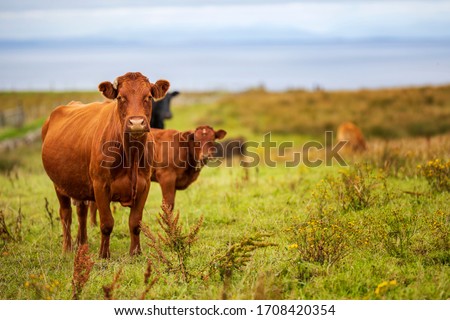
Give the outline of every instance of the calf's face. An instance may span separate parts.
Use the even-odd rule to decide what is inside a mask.
[[[208,126],[199,126],[193,133],[191,132],[188,133],[188,139],[194,142],[193,145],[193,149],[194,159],[198,162],[205,164],[212,156],[216,150],[214,142],[218,139],[222,139],[226,136],[227,132],[224,130],[220,130],[216,131],[212,128]]]
[[[168,81],[164,80],[158,80],[154,84],[149,81],[148,78],[137,72],[138,73],[128,73],[116,79],[114,83],[108,82],[103,82],[99,84],[99,89],[107,99],[116,99],[117,103],[117,109],[124,133],[129,133],[134,137],[143,137],[150,129],[150,121],[152,109],[152,98],[156,100],[163,99],[170,85]]]

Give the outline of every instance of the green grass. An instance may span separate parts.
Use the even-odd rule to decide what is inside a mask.
[[[186,234],[203,214],[204,220],[196,242],[192,244],[186,267],[191,276],[189,282],[184,282],[177,271],[166,272],[163,264],[153,261],[154,267],[159,269],[158,279],[145,297],[149,299],[220,299],[225,295],[231,299],[267,298],[272,299],[450,299],[450,205],[447,192],[435,191],[415,167],[437,156],[445,160],[450,158],[447,135],[428,141],[424,139],[394,141],[381,157],[369,139],[370,153],[352,159],[350,167],[340,166],[309,168],[302,165],[287,169],[279,163],[274,169],[261,164],[255,168],[228,167],[204,168],[198,180],[186,190],[177,193],[176,204]],[[58,214],[58,205],[52,184],[42,168],[39,143],[1,155],[2,160],[15,164],[4,168],[0,174],[0,207],[9,235],[0,225],[0,299],[71,299],[74,253],[62,254],[62,232]],[[111,258],[107,260],[98,259],[100,232],[98,227],[88,227],[89,248],[94,264],[88,280],[80,295],[80,299],[104,299],[103,286],[111,284],[115,275],[122,270],[112,297],[119,299],[138,299],[145,289],[144,276],[151,250],[145,237],[141,234],[143,254],[137,257],[129,257],[128,209],[116,204],[115,225],[111,239]],[[210,116],[217,108],[216,102],[175,105],[174,118],[167,126],[185,131],[203,123],[213,124],[214,128],[227,130],[230,136],[243,135],[261,142],[262,135],[247,127],[241,128],[239,118]],[[234,243],[259,234],[269,235],[265,240],[276,246],[256,248],[249,254],[248,261],[236,267],[227,279],[223,279],[211,263]],[[156,220],[160,211],[161,195],[159,185],[153,182],[144,213],[144,221],[155,234],[162,231]],[[307,140],[308,136],[290,132],[274,134],[278,142],[289,139],[297,145]],[[364,194],[370,200],[363,206],[347,206],[363,182],[365,186]],[[365,161],[374,165],[359,175],[352,170]],[[314,259],[313,250],[322,250],[324,259]],[[76,234],[77,220],[74,212],[72,235]],[[45,208],[45,199],[49,202],[50,216]],[[352,178],[343,180],[344,174]]]
[[[354,221],[359,227],[356,241],[342,259],[331,265],[310,261],[302,261],[301,255],[291,247],[296,238],[290,230],[300,222],[307,221],[321,200],[312,195],[320,182],[331,174],[339,177],[339,168],[269,168],[262,166],[249,169],[249,180],[244,180],[244,168],[205,168],[199,180],[187,190],[177,194],[177,207],[186,230],[203,214],[204,223],[200,230],[199,239],[193,246],[187,267],[193,276],[189,283],[182,282],[176,273],[166,273],[162,270],[158,281],[148,294],[146,298],[163,299],[219,299],[223,292],[223,283],[218,274],[214,273],[206,280],[203,276],[215,254],[227,249],[227,243],[240,241],[242,237],[261,233],[270,234],[269,241],[278,246],[256,250],[249,263],[240,270],[233,273],[227,296],[233,299],[252,299],[259,281],[263,283],[267,297],[286,299],[448,299],[450,295],[448,244],[440,243],[442,237],[448,239],[450,210],[447,193],[431,193],[425,179],[421,177],[406,180],[389,177],[387,183],[393,199],[388,202],[381,196],[371,205],[364,210],[333,213],[340,222]],[[32,150],[27,150],[25,164],[0,177],[1,207],[10,231],[16,239],[5,239],[0,247],[2,271],[0,282],[0,299],[70,299],[74,254],[62,255],[61,227],[58,218],[58,208],[51,182],[43,171],[40,162],[39,145]],[[128,211],[117,205],[116,222],[111,241],[112,259],[105,261],[97,258],[100,239],[98,228],[89,227],[89,245],[95,264],[88,281],[80,297],[84,299],[103,299],[102,286],[111,283],[115,273],[122,268],[122,275],[119,279],[120,286],[113,295],[119,299],[137,299],[144,289],[144,274],[150,250],[143,236],[143,255],[135,258],[128,257]],[[412,226],[400,226],[413,230],[413,237],[401,256],[391,254],[382,242],[390,237],[382,232],[389,226],[390,217],[394,211],[403,216],[417,215]],[[159,186],[153,183],[145,211],[144,222],[155,232],[161,232],[156,220],[161,198]],[[442,233],[433,233],[430,228],[434,221],[440,221],[437,212],[441,212],[447,216]],[[395,279],[397,284],[381,295],[374,294],[378,284]],[[49,217],[45,209],[45,197],[49,200],[53,218]],[[420,196],[405,194],[403,190],[415,190]],[[373,192],[384,192],[377,184]],[[77,224],[74,214],[73,234]],[[20,211],[22,222],[17,224]]]
[[[19,138],[24,136],[29,132],[40,129],[45,121],[46,118],[39,118],[35,120],[34,120],[19,128],[9,128],[1,129],[0,132],[0,141],[13,138]]]
[[[55,92],[53,91],[42,91],[18,92],[14,91],[10,92],[5,91],[0,93],[0,96],[3,102],[0,108],[0,110],[15,108],[19,106],[23,107],[24,111],[34,117],[36,113],[46,114],[46,113],[59,105],[65,104],[73,100],[85,101],[86,102],[95,101],[103,99],[100,93],[95,91],[72,91]]]

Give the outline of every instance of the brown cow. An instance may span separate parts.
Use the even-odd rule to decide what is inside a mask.
[[[77,243],[82,244],[87,242],[86,224],[87,214],[87,201],[96,201],[99,209],[101,235],[100,256],[107,259],[110,255],[109,242],[114,223],[110,208],[110,201],[120,202],[124,206],[130,207],[129,227],[131,236],[130,254],[140,253],[139,235],[143,209],[150,186],[150,161],[146,161],[147,154],[146,145],[152,108],[152,99],[162,99],[170,86],[167,80],[159,80],[153,83],[140,73],[128,73],[117,78],[115,82],[101,82],[99,88],[105,97],[112,100],[84,105],[74,102],[68,106],[60,106],[53,111],[42,128],[42,158],[44,167],[48,175],[53,182],[60,205],[60,215],[63,228],[63,250],[68,252],[72,248],[70,227],[72,219],[71,198],[78,204],[77,209],[79,224]]]
[[[175,130],[151,129],[149,136],[150,141],[148,151],[152,153],[151,149],[154,145],[153,168],[154,169],[150,180],[160,184],[163,197],[163,203],[169,210],[173,210],[174,206],[176,190],[183,190],[196,181],[203,167],[212,156],[215,151],[215,140],[224,138],[227,132],[223,130],[214,131],[214,129],[208,126],[201,126],[192,131],[179,132]],[[96,225],[96,203],[90,203],[90,211],[91,223]]]
[[[367,149],[366,143],[363,135],[360,129],[356,125],[351,122],[345,122],[338,127],[337,134],[337,141],[347,141],[346,145],[344,146],[344,150],[355,152],[361,152]]]

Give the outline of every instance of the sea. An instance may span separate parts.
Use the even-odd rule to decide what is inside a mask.
[[[342,41],[294,43],[198,43],[176,44],[160,46],[149,44],[122,43],[118,44],[104,43],[50,43],[0,44],[0,91],[43,90],[96,90],[99,83],[106,80],[112,81],[118,76],[130,71],[138,71],[149,77],[151,81],[166,79],[170,81],[173,90],[197,91],[226,90],[239,91],[259,87],[275,91],[295,89],[352,90],[391,87],[438,85],[450,83],[450,41],[418,41],[373,40],[369,41]]]

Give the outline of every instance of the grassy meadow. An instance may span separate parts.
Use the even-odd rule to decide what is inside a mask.
[[[261,144],[266,133],[270,131],[272,140],[278,143],[289,141],[294,145],[283,155],[256,147],[250,150],[261,159],[259,166],[241,167],[238,161],[231,166],[205,167],[198,180],[186,190],[177,192],[175,217],[163,212],[160,207],[161,193],[158,183],[152,184],[144,215],[144,226],[141,238],[143,255],[129,257],[128,209],[114,204],[115,225],[111,238],[111,259],[99,260],[100,229],[88,226],[89,247],[70,254],[62,254],[62,234],[56,197],[52,185],[41,164],[39,143],[0,154],[0,299],[339,299],[450,299],[450,86],[408,88],[336,92],[295,90],[283,92],[269,92],[259,89],[236,93],[183,93],[172,101],[174,118],[166,123],[168,128],[188,130],[204,123],[228,131],[228,138],[241,136]],[[339,123],[351,120],[360,126],[368,141],[368,150],[361,154],[344,154],[348,166],[338,164],[309,167],[303,164],[286,168],[285,161],[301,150],[304,143],[312,140],[332,146],[324,137],[327,130],[334,131]],[[101,99],[98,93],[67,92],[63,93],[0,93],[5,108],[21,103],[27,113],[27,126],[42,120],[56,105],[74,100],[89,101]],[[316,159],[325,159],[324,150],[317,150],[311,155]],[[72,235],[76,238],[77,218],[74,209]],[[268,156],[277,162],[275,166],[265,164]],[[0,133],[11,132],[12,128],[1,128]],[[6,136],[21,135],[20,131]]]

